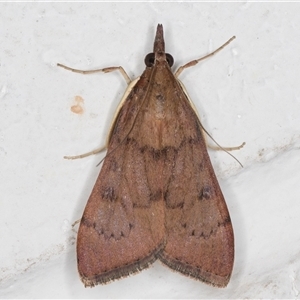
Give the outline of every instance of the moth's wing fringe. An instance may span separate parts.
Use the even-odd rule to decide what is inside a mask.
[[[173,271],[175,272],[179,272],[184,275],[190,278],[192,278],[196,280],[201,280],[201,281],[210,285],[215,286],[221,288],[225,288],[230,280],[231,274],[226,277],[221,277],[222,284],[213,280],[212,275],[212,274],[201,269],[200,269],[196,271],[195,267],[191,267],[189,264],[185,264],[181,261],[179,265],[177,261],[173,261],[168,258],[167,258],[160,254],[159,259],[160,261],[167,266]]]
[[[137,273],[147,268],[156,261],[159,255],[159,253],[164,246],[165,243],[163,243],[149,256],[139,261],[134,264],[134,269],[132,264],[128,265],[128,266],[117,269],[110,270],[110,271],[103,274],[98,275],[93,278],[88,278],[84,276],[80,275],[81,279],[85,286],[86,287],[93,287],[99,284],[103,284],[102,285],[110,283],[112,281],[118,280],[129,276]]]

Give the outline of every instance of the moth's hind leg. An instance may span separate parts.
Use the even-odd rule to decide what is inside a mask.
[[[232,151],[239,150],[244,147],[244,145],[247,143],[243,142],[241,145],[237,146],[230,147],[226,147],[211,145],[207,143],[207,147],[213,150],[219,151],[220,150]]]
[[[103,151],[107,148],[107,146],[103,146],[103,147],[98,148],[92,151],[82,154],[74,156],[64,156],[65,159],[78,159],[83,158],[88,156],[97,154]]]

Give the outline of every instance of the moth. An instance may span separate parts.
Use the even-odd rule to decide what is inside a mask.
[[[191,62],[181,67],[174,75],[171,69],[173,62],[172,56],[165,52],[163,26],[159,24],[155,36],[153,53],[148,54],[145,59],[146,69],[139,78],[132,82],[121,67],[115,67],[91,71],[80,71],[58,64],[60,66],[75,72],[88,73],[99,71],[107,72],[120,70],[129,84],[112,125],[107,144],[107,152],[102,168],[86,205],[80,224],[77,241],[77,252],[78,270],[84,285],[90,287],[108,282],[140,271],[148,267],[157,259],[172,269],[186,275],[217,287],[225,287],[228,283],[232,272],[234,260],[234,236],[230,216],[222,193],[209,158],[203,133],[203,129],[196,112],[183,86],[177,78],[184,69],[196,64],[205,57]],[[233,38],[206,57],[213,55],[227,45]]]

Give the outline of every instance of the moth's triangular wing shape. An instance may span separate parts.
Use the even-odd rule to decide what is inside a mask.
[[[172,59],[165,51],[162,25],[158,25],[154,45],[154,52],[146,57],[147,68],[128,95],[114,122],[113,129],[110,135],[107,155],[100,173],[85,209],[78,233],[77,247],[78,269],[82,280],[87,287],[110,281],[136,272],[145,268],[157,258],[174,270],[216,286],[222,287],[227,285],[232,271],[234,254],[234,242],[232,226],[226,204],[209,159],[199,120],[181,86],[171,71]],[[193,61],[183,67],[194,65],[198,61]]]

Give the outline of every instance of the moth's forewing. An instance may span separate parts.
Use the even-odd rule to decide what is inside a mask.
[[[144,120],[143,126],[137,117],[141,108],[141,101],[145,88],[144,80],[148,76],[147,69],[131,91],[120,110],[112,129],[106,157],[85,209],[78,232],[77,249],[78,269],[82,280],[86,286],[93,286],[100,283],[105,283],[139,271],[145,268],[156,259],[158,253],[165,243],[164,205],[161,196],[162,191],[159,180],[152,175],[162,171],[162,162],[157,160],[156,156],[149,157],[145,148],[144,139],[144,131],[138,128],[152,126]]]
[[[148,96],[144,109],[156,123],[156,128],[147,149],[154,149],[160,153],[159,159],[163,165],[162,173],[152,176],[159,176],[163,186],[163,199],[165,207],[166,245],[159,254],[159,258],[168,266],[184,274],[214,285],[222,287],[227,285],[233,268],[234,252],[234,242],[232,225],[226,204],[209,158],[199,119],[182,87],[172,73],[167,62],[157,62],[152,75],[153,82],[160,82],[159,86],[154,84],[149,87]]]

